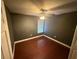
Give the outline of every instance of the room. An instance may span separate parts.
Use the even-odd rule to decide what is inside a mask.
[[[1,19],[2,25],[1,30],[2,39],[1,37],[2,43],[2,47],[1,47],[3,52],[2,53],[4,56],[3,55],[2,59],[34,59],[78,59],[75,57],[77,57],[76,53],[77,49],[76,45],[77,35],[77,28],[76,30],[77,24],[77,1],[75,0],[2,0],[1,5],[2,5],[1,8],[2,12],[1,13],[2,17]]]

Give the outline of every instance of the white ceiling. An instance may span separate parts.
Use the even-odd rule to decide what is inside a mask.
[[[41,13],[40,9],[42,8],[48,10],[48,12],[46,13],[51,14],[60,14],[69,12],[76,11],[76,0],[4,0],[5,4],[11,12],[16,13],[27,15],[27,14],[30,15],[39,15]]]

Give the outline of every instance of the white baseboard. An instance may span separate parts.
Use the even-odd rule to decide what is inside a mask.
[[[35,36],[30,38],[24,39],[17,41],[14,42],[14,44],[26,41],[36,38],[43,36],[45,35],[37,35],[39,36]]]
[[[42,35],[44,34],[36,36],[30,38],[24,39],[17,41],[14,42],[14,44],[26,41],[36,38],[43,36],[44,36],[60,44],[66,47],[70,48],[71,47],[61,42],[50,37],[46,35]]]
[[[42,35],[44,36],[60,44],[66,47],[70,48],[71,47],[57,40],[50,37],[46,35]]]

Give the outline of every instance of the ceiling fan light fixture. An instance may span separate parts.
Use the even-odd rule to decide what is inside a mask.
[[[40,19],[43,20],[45,19],[45,16],[41,16]]]
[[[47,10],[46,10],[42,8],[39,10],[41,11],[40,16],[41,14],[40,19],[40,20],[44,20],[45,18],[45,17]]]

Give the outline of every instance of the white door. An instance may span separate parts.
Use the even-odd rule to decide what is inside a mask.
[[[2,54],[3,57],[1,58],[6,59],[12,59],[12,51],[10,38],[9,33],[8,27],[6,14],[5,9],[4,3],[5,2],[1,1],[1,48],[3,53]]]

